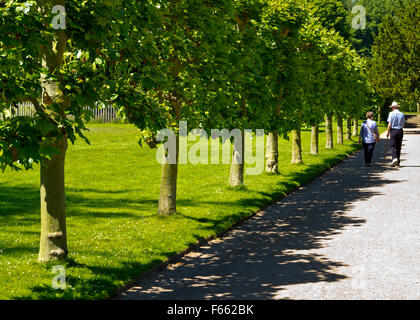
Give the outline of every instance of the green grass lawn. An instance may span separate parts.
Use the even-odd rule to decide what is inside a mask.
[[[280,175],[263,174],[256,176],[246,176],[246,189],[234,190],[228,187],[229,165],[180,165],[178,184],[178,213],[169,217],[161,217],[156,214],[160,182],[161,169],[155,158],[156,151],[138,145],[138,131],[130,125],[110,124],[91,124],[88,135],[92,146],[80,141],[69,148],[66,166],[67,222],[69,257],[67,263],[52,263],[44,265],[37,262],[40,226],[39,199],[39,168],[28,172],[6,172],[0,175],[0,299],[97,299],[112,296],[120,286],[191,245],[199,239],[218,234],[235,224],[240,219],[251,215],[263,206],[270,203],[296,187],[308,181],[358,148],[357,143],[348,141],[332,150],[324,150],[325,136],[322,128],[320,136],[320,156],[309,155],[310,131],[303,131],[304,165],[291,165],[291,147],[288,141],[280,140]],[[52,266],[58,264],[65,265],[68,289],[61,291],[52,290]]]

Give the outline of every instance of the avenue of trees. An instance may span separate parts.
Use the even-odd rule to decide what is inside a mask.
[[[84,139],[85,124],[92,116],[86,106],[112,104],[126,120],[141,129],[140,142],[155,148],[158,131],[164,128],[173,129],[176,134],[176,154],[166,156],[176,161],[163,163],[158,213],[168,215],[176,212],[176,202],[178,167],[179,145],[183,141],[179,121],[188,121],[189,128],[200,128],[208,133],[213,129],[240,129],[243,138],[245,129],[264,129],[267,134],[266,157],[266,172],[279,173],[278,152],[279,135],[291,135],[293,149],[292,163],[302,163],[301,128],[312,127],[311,154],[318,154],[319,126],[326,121],[327,149],[351,137],[353,119],[358,119],[361,106],[372,105],[372,81],[368,80],[367,61],[352,47],[350,25],[346,22],[347,14],[341,1],[295,0],[217,0],[83,1],[68,0],[0,1],[0,168],[31,169],[34,163],[41,163],[41,239],[39,260],[64,259],[67,255],[65,207],[65,158],[69,140],[72,144],[77,138]],[[232,187],[244,186],[244,140],[234,142],[230,175],[226,177]],[[416,71],[415,56],[409,53],[405,57],[415,67],[408,67],[399,87],[410,93],[410,99],[418,99]],[[33,117],[7,116],[5,112],[23,102],[33,103],[36,112]],[[53,28],[52,21],[57,18],[56,5],[65,7],[66,15],[60,17],[66,28]],[[379,42],[373,56],[385,68],[394,64],[393,60],[380,61],[384,49]],[[335,143],[332,130],[333,116],[338,120],[338,135]],[[394,39],[395,46],[405,46],[396,40],[397,35],[385,34],[380,39]],[[407,19],[418,17],[418,5],[410,4],[412,13]],[[379,92],[387,85],[375,82],[373,86]],[[410,30],[405,39],[410,42],[416,29]],[[387,99],[396,93],[386,91]],[[396,52],[390,59],[396,59],[400,54]]]

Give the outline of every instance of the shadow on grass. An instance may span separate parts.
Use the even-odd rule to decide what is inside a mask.
[[[67,288],[65,290],[55,289],[50,285],[47,284],[31,287],[31,295],[14,297],[11,299],[20,300],[29,300],[38,299],[45,300],[60,299],[64,300],[83,299],[99,299],[105,296],[110,296],[115,295],[119,283],[125,283],[136,277],[139,273],[144,273],[162,262],[162,260],[156,259],[147,264],[143,264],[136,262],[130,262],[122,261],[118,267],[96,266],[81,264],[70,258],[65,262],[61,263],[66,269],[66,284]],[[81,268],[90,270],[95,276],[87,279],[71,276],[72,269]],[[45,265],[46,270],[51,270],[52,265],[56,265],[58,263],[49,263]],[[162,255],[169,257],[177,253],[175,252],[167,252]]]
[[[39,191],[31,186],[16,186],[0,185],[0,224],[7,224],[14,223],[9,219],[20,219],[19,223],[33,224],[34,220],[39,220]]]
[[[37,254],[38,252],[38,248],[25,245],[17,245],[19,246],[9,247],[2,249],[0,253],[0,257],[14,256],[15,257],[22,257],[29,254]]]
[[[67,212],[68,217],[76,216],[82,218],[128,218],[132,217],[139,218],[146,218],[151,215],[145,215],[133,214],[129,212],[117,212],[124,208],[133,210],[144,211],[150,208],[154,203],[157,208],[157,199],[143,199],[138,201],[125,198],[124,195],[134,190],[122,190],[114,192],[91,189],[77,189],[66,187],[66,201],[68,205]],[[0,224],[17,223],[24,225],[39,223],[40,216],[39,201],[39,189],[33,186],[16,186],[0,185]],[[94,193],[101,196],[94,199],[85,196],[83,192]],[[109,194],[116,194],[120,197],[108,197]]]

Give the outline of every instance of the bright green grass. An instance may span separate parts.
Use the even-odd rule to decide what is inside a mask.
[[[170,217],[160,217],[156,215],[161,169],[155,158],[155,151],[137,146],[138,131],[130,125],[108,124],[91,124],[88,136],[92,145],[87,145],[80,141],[69,148],[66,167],[67,211],[67,221],[69,261],[65,263],[69,288],[63,292],[51,289],[52,274],[51,269],[54,264],[42,265],[37,262],[37,256],[40,226],[39,201],[39,170],[19,173],[8,171],[0,175],[0,299],[97,299],[112,296],[119,287],[202,238],[217,234],[230,227],[240,219],[251,215],[260,208],[314,177],[359,147],[353,142],[347,142],[342,146],[335,146],[335,150],[324,150],[325,134],[321,131],[319,156],[309,156],[310,131],[303,131],[304,165],[291,165],[290,142],[282,140],[280,144],[280,175],[263,174],[256,176],[246,176],[246,189],[232,190],[228,185],[229,165],[180,165],[178,191],[178,213]]]

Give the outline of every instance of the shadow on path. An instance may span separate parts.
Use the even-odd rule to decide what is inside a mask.
[[[339,233],[345,228],[361,226],[366,220],[345,215],[355,201],[366,201],[376,194],[371,188],[401,182],[382,178],[382,174],[391,168],[377,159],[384,153],[384,143],[380,143],[376,152],[376,163],[374,167],[367,168],[363,166],[362,153],[359,153],[294,193],[266,209],[264,213],[256,216],[230,232],[220,240],[216,240],[181,259],[179,263],[174,264],[139,281],[129,290],[121,294],[118,298],[133,299],[272,299],[284,286],[303,283],[326,282],[339,281],[347,277],[334,271],[338,267],[343,266],[341,262],[331,261],[319,254],[307,251],[322,247],[321,242]]]

